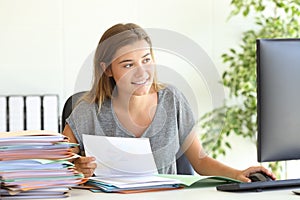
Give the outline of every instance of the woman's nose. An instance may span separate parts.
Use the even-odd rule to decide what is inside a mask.
[[[135,69],[135,76],[138,77],[144,75],[144,74],[146,70],[145,71],[145,66],[142,64],[138,64]]]

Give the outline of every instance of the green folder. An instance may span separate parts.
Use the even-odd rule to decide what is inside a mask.
[[[213,187],[224,184],[233,183],[239,183],[242,181],[240,181],[226,177],[220,176],[210,176],[190,175],[183,175],[163,174],[158,174],[157,176],[179,180],[185,188],[190,188],[209,187]]]

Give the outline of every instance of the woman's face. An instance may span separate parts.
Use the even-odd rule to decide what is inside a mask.
[[[145,40],[142,40],[126,46],[120,48],[116,53],[113,61],[111,65],[111,69],[109,72],[116,82],[118,90],[118,93],[126,93],[126,94],[139,96],[149,94],[153,82],[154,70],[154,62],[151,53],[149,45]]]

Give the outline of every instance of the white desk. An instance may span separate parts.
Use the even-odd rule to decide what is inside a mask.
[[[207,188],[188,189],[184,189],[168,191],[155,192],[151,192],[131,194],[102,193],[94,193],[90,191],[86,190],[74,189],[71,192],[71,196],[60,200],[84,200],[82,199],[91,200],[126,200],[164,200],[168,199],[185,200],[197,200],[201,199],[216,200],[236,200],[234,199],[243,200],[258,200],[262,199],[283,200],[287,199],[291,200],[295,199],[300,200],[300,196],[292,193],[293,189],[277,190],[258,192],[244,192],[240,193],[222,192],[216,190],[215,187],[205,187]]]

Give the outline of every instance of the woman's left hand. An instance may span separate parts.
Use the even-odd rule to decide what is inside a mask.
[[[239,172],[237,175],[236,179],[241,181],[244,182],[251,182],[251,180],[249,178],[250,175],[254,173],[259,172],[263,173],[268,176],[274,180],[276,179],[275,175],[272,172],[261,166],[258,166],[254,167],[250,167],[244,170],[240,171]]]

